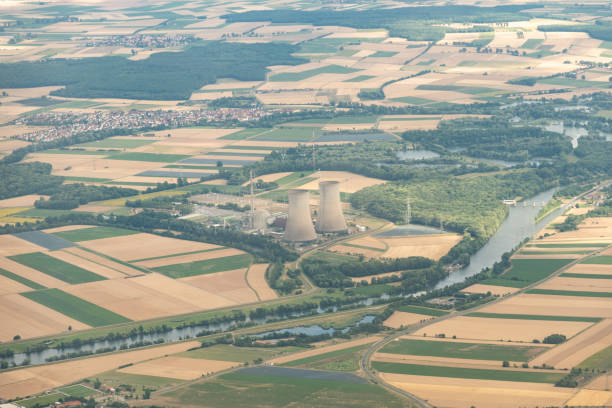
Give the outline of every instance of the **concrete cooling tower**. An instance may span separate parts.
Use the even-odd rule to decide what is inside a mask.
[[[346,231],[347,227],[341,207],[340,194],[340,183],[337,181],[324,181],[319,183],[320,193],[320,203],[316,227],[317,227],[318,232],[324,233]]]
[[[284,236],[284,240],[294,242],[312,241],[317,238],[310,213],[309,192],[306,190],[293,189],[288,191],[289,203],[289,208],[287,221]]]

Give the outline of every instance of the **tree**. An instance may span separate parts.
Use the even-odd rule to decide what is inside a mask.
[[[216,167],[221,168],[223,165],[223,163],[221,160],[217,161],[216,166]]]

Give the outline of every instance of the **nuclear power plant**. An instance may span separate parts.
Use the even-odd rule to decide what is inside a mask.
[[[317,237],[313,224],[310,211],[309,195],[309,191],[297,189],[288,190],[289,205],[288,216],[283,240],[293,242],[314,241]]]
[[[340,182],[336,181],[323,181],[319,183],[320,193],[320,202],[316,225],[317,231],[321,233],[328,233],[346,231],[347,227],[342,210],[340,196]]]

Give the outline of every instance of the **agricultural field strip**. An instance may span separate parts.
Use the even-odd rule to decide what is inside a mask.
[[[277,365],[282,364],[292,363],[303,360],[338,351],[365,345],[373,343],[381,340],[381,336],[371,336],[369,337],[348,341],[333,345],[325,346],[311,350],[291,354],[286,356],[282,356],[271,359],[269,362]]]
[[[58,279],[70,284],[74,284],[102,280],[107,279],[104,277],[69,263],[65,262],[41,252],[24,254],[8,257],[9,259]]]
[[[226,271],[248,267],[252,260],[250,254],[242,253],[241,254],[233,255],[220,258],[216,258],[177,264],[171,264],[164,266],[155,267],[154,270],[173,278],[180,278]]]
[[[131,263],[137,266],[148,268],[156,268],[170,265],[191,263],[192,262],[209,260],[218,258],[222,258],[234,255],[244,254],[244,252],[233,248],[215,248],[212,250],[205,250],[182,255],[178,254],[174,256],[160,257],[156,259],[141,261],[131,261]]]
[[[109,310],[58,289],[53,288],[30,292],[20,294],[27,298],[90,326],[96,327],[120,323],[130,322],[131,320]]]
[[[110,268],[116,270],[129,276],[135,276],[143,274],[145,272],[124,262],[106,255],[98,253],[90,249],[82,247],[74,247],[65,250],[75,255],[89,260],[93,262]]]
[[[469,359],[499,361],[505,360],[512,361],[528,361],[537,354],[546,350],[546,348],[529,346],[505,345],[503,343],[495,344],[489,344],[447,341],[433,341],[409,339],[399,339],[388,344],[381,349],[379,353],[418,356],[445,357],[460,359]]]
[[[461,378],[491,380],[524,382],[547,383],[554,383],[564,377],[567,374],[563,372],[553,372],[538,370],[530,371],[524,370],[502,369],[498,370],[490,369],[470,368],[442,366],[397,363],[377,361],[373,361],[371,366],[380,372],[438,377]]]
[[[73,383],[82,379],[110,370],[115,369],[120,365],[128,363],[134,363],[184,351],[194,347],[199,347],[200,343],[196,341],[189,341],[175,344],[148,348],[140,350],[115,353],[101,356],[56,363],[10,371],[0,373],[0,397],[10,399],[39,393],[49,389]]]
[[[529,288],[533,288],[553,277],[557,276],[578,263],[580,259],[572,261],[546,277],[536,282],[531,283],[527,287],[505,297],[496,299],[491,302],[463,311],[455,312],[413,325],[406,329],[385,338],[371,346],[362,357],[360,361],[360,367],[364,372],[367,377],[374,381],[378,381],[383,387],[401,394],[409,398],[413,401],[419,402],[421,406],[425,406],[423,402],[416,396],[389,383],[378,376],[371,371],[371,359],[374,353],[395,339],[402,336],[413,333],[418,330],[442,321],[477,311],[493,304],[501,303],[504,300],[522,293]],[[609,248],[609,243],[604,246]],[[603,252],[605,248],[600,249]]]
[[[339,245],[347,247],[350,247],[363,249],[370,250],[378,252],[384,252],[387,250],[383,249],[377,248],[360,245],[347,243],[341,243],[343,244],[339,244]]]
[[[571,368],[577,366],[584,360],[609,346],[612,342],[612,319],[607,319],[595,325],[594,325],[565,342],[555,347],[540,355],[530,362],[533,365],[541,365],[545,363],[550,366],[561,368]]]
[[[139,259],[128,261],[131,263],[135,263],[160,259],[173,257],[177,256],[181,256],[194,254],[206,252],[215,251],[223,249],[227,249],[228,248],[223,246],[219,246],[215,248],[210,248],[206,249],[187,252],[168,255],[158,256]]]
[[[385,353],[378,352],[373,355],[372,361],[407,364],[422,365],[440,367],[451,367],[471,369],[490,369],[506,371],[542,372],[538,369],[526,369],[515,367],[504,367],[502,370],[502,361],[507,361],[513,364],[519,364],[523,362],[504,359],[493,360],[462,358],[444,357],[420,355]]]
[[[29,289],[27,290],[34,289],[36,290],[41,289],[45,289],[46,287],[21,276],[0,268],[0,275],[19,283],[23,285]]]

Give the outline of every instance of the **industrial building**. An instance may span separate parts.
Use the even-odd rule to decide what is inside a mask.
[[[340,197],[340,182],[336,181],[323,181],[319,183],[320,193],[320,201],[319,210],[317,216],[316,228],[318,232],[323,233],[341,232],[347,230],[347,227],[343,213]]]
[[[313,224],[310,211],[310,202],[309,191],[297,189],[288,190],[289,205],[288,216],[283,240],[293,242],[303,242],[316,240],[317,236]]]

